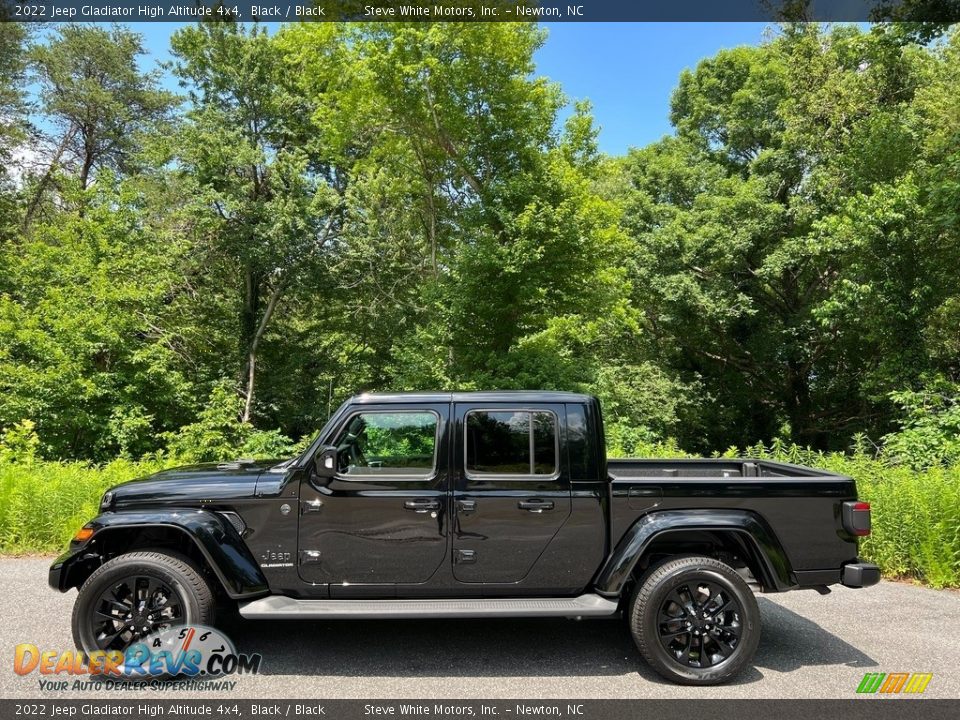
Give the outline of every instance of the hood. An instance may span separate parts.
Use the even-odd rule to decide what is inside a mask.
[[[180,467],[159,472],[141,479],[135,480],[110,488],[114,495],[113,508],[120,508],[135,505],[179,505],[230,500],[254,497],[258,478],[264,471],[279,464],[279,460],[258,461],[242,460],[230,462],[200,464]]]

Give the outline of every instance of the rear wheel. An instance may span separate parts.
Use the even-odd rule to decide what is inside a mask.
[[[674,682],[691,685],[710,685],[722,683],[736,675],[751,661],[759,641],[760,629],[759,611],[754,595],[741,576],[730,566],[709,557],[683,557],[667,561],[650,572],[635,589],[629,612],[631,631],[638,648],[648,663],[662,676]]]
[[[87,653],[99,650],[122,650],[143,637],[170,627],[185,625],[212,625],[215,602],[212,590],[198,570],[183,558],[159,552],[132,552],[112,559],[93,572],[80,589],[73,611],[72,628],[76,646]]]

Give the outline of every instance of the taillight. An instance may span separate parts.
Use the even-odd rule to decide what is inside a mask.
[[[842,520],[844,528],[850,533],[856,536],[865,536],[870,534],[871,530],[871,507],[869,502],[857,501],[843,502],[842,511]]]

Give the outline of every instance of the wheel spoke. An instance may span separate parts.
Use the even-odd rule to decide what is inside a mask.
[[[122,626],[118,629],[114,628],[112,632],[105,632],[96,636],[96,640],[99,647],[104,650],[111,649],[113,643],[124,631],[126,627]]]
[[[110,599],[111,598],[101,597],[101,603],[109,606],[111,610],[115,610],[120,613],[124,614],[130,611],[132,608],[129,604]]]
[[[712,614],[716,617],[722,618],[729,612],[734,610],[738,607],[736,603],[733,599],[728,599],[717,611]]]
[[[697,613],[693,603],[693,599],[688,587],[684,585],[675,589],[667,598],[679,606],[686,616],[696,616]],[[681,589],[686,590],[689,599],[685,599],[680,592]]]
[[[683,623],[687,622],[684,615],[670,615],[661,610],[659,620],[660,624],[670,624]]]
[[[706,649],[706,643],[707,639],[705,636],[701,636],[699,640],[699,664],[701,668],[711,666],[711,661],[710,654]]]
[[[131,589],[127,583],[127,580],[123,580],[108,591],[112,596],[115,601],[127,607],[132,607],[133,601]]]
[[[729,657],[734,652],[735,648],[722,639],[720,636],[715,636],[714,639],[720,649],[722,655],[725,658]]]
[[[148,609],[152,606],[154,597],[160,590],[160,585],[152,578],[147,577],[146,582],[145,594],[146,606]]]
[[[146,627],[152,630],[162,625],[169,627],[184,615],[182,598],[162,580],[147,574],[139,574],[120,578],[102,592],[88,612],[87,621],[87,635],[95,646],[102,650],[122,650],[142,634],[141,630]],[[131,623],[136,623],[136,630],[131,630]]]

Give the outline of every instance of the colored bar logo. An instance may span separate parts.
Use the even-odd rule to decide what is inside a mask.
[[[932,673],[866,673],[855,691],[861,694],[922,694],[933,677]]]

